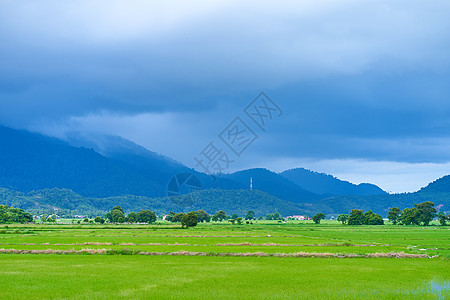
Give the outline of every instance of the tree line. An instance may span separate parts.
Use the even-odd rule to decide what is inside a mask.
[[[200,222],[221,222],[226,220],[234,224],[243,224],[243,219],[236,214],[228,215],[222,209],[212,215],[208,214],[206,211],[201,209],[202,210],[193,211],[186,213],[181,212],[177,213],[170,211],[164,218],[164,220],[175,223],[180,223],[184,227],[194,227]],[[156,221],[157,217],[155,213],[149,210],[142,210],[138,213],[132,212],[125,214],[124,210],[119,206],[115,206],[112,210],[105,215],[105,219],[98,216],[93,220],[97,223],[104,223],[107,221],[110,223],[146,223],[150,224]],[[244,218],[248,224],[252,220],[256,220],[255,213],[254,211],[248,210]],[[282,216],[277,212],[276,213],[267,215],[266,220],[282,220]],[[260,216],[259,219],[261,220],[264,218]]]
[[[397,224],[402,225],[412,225],[410,224],[428,226],[433,219],[437,217],[441,225],[446,225],[446,222],[450,220],[450,216],[446,215],[442,212],[438,214],[433,202],[428,201],[417,204],[414,204],[414,208],[406,208],[401,210],[397,207],[390,208],[387,217],[390,222],[395,225]],[[370,211],[364,212],[358,209],[353,209],[350,214],[342,214],[336,219],[344,224],[353,225],[383,225],[384,222],[381,216]]]
[[[98,216],[94,219],[95,222],[100,223],[105,223],[106,220],[110,223],[145,223],[149,224],[154,223],[157,219],[155,212],[148,210],[142,210],[138,213],[134,212],[131,212],[126,215],[123,209],[119,206],[115,206],[112,210],[105,215],[106,219],[104,219]],[[178,214],[171,212],[166,216],[166,220],[174,222],[181,222],[183,227],[192,227],[196,226],[198,222],[208,221],[212,218],[204,210],[200,210],[196,212],[190,212],[186,214],[182,213],[178,213]]]
[[[26,223],[33,222],[33,218],[31,214],[27,212],[26,213],[23,209],[11,207],[6,205],[0,205],[0,224],[19,223]]]
[[[233,224],[237,223],[241,225],[243,219],[236,214],[230,216],[225,213],[225,211],[221,210],[217,212],[211,216],[206,211],[202,210],[197,210],[199,211],[195,211],[189,212],[194,214],[197,218],[197,222],[208,222],[212,221],[217,222],[221,222],[227,220]],[[183,218],[185,218],[187,214],[183,213],[175,213],[171,211],[165,218],[166,221],[175,222],[181,222],[182,226],[184,223]],[[249,210],[246,214],[245,219],[249,224],[249,220],[255,219],[255,212]]]
[[[348,214],[340,214],[336,220],[339,221],[343,224],[354,225],[383,225],[384,223],[383,218],[378,214],[374,213],[370,210],[364,213],[364,210],[354,209]],[[316,224],[320,224],[320,220],[325,219],[325,213],[319,213],[312,217],[312,219]]]
[[[389,221],[393,224],[408,225],[413,224],[427,226],[433,219],[437,217],[441,225],[446,225],[450,220],[450,216],[441,212],[438,214],[433,202],[427,201],[418,204],[414,204],[414,207],[401,210],[397,207],[390,208],[387,216]],[[236,214],[228,215],[222,210],[210,215],[204,210],[198,210],[187,213],[176,213],[171,211],[165,216],[165,220],[170,222],[181,223],[183,227],[191,227],[195,226],[200,222],[219,222],[227,220],[233,224],[243,224],[243,219]],[[133,212],[126,214],[121,206],[115,206],[112,210],[105,215],[105,219],[98,216],[94,219],[95,222],[103,224],[107,221],[111,223],[146,223],[150,224],[158,220],[155,212],[148,210],[142,210],[137,213]],[[384,225],[383,218],[370,210],[365,212],[359,209],[352,209],[350,214],[342,214],[336,219],[344,224],[353,225]],[[33,222],[33,218],[31,214],[19,208],[10,207],[6,205],[0,205],[0,224],[5,223],[22,223]],[[283,220],[282,216],[277,212],[266,215],[265,220]],[[256,220],[255,212],[250,210],[246,212],[245,219],[249,224],[251,220]],[[325,219],[325,214],[319,213],[311,218],[315,223],[319,224],[322,219]],[[56,221],[56,217],[49,217],[42,221]],[[262,215],[257,220],[263,220]],[[90,222],[86,218],[84,222]]]
[[[119,206],[115,206],[112,210],[105,215],[106,218],[109,222],[114,223],[152,223],[156,221],[157,217],[155,213],[149,210],[142,210],[138,213],[132,212],[128,213],[128,215],[125,215],[124,210]],[[104,223],[101,218],[97,217],[93,221]]]
[[[428,226],[431,221],[436,217],[437,217],[441,225],[445,226],[448,220],[450,222],[450,216],[448,215],[446,216],[442,211],[438,214],[433,202],[428,201],[417,204],[414,204],[414,208],[406,208],[401,210],[397,207],[390,208],[388,212],[388,218],[394,225],[398,224],[405,225],[411,225],[409,224]]]

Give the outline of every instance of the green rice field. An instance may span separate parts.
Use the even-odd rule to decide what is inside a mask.
[[[166,299],[336,299],[445,299],[450,297],[450,227],[394,226],[390,225],[353,227],[330,221],[318,225],[305,221],[281,223],[263,221],[254,224],[234,225],[223,223],[200,224],[194,228],[184,229],[180,226],[162,222],[151,225],[45,225],[41,224],[0,226],[0,299],[100,299],[109,298]]]

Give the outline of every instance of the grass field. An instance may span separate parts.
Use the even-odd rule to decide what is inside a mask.
[[[305,222],[278,223],[260,222],[241,226],[222,223],[201,224],[195,228],[185,229],[166,223],[148,226],[138,225],[19,225],[0,226],[0,298],[4,299],[39,298],[78,298],[82,299],[119,298],[185,298],[190,299],[247,298],[297,298],[320,299],[352,298],[387,299],[409,298],[416,299],[444,299],[450,296],[450,227],[365,226],[359,227],[344,226],[334,221],[318,225]],[[12,253],[29,253],[38,250],[40,254],[7,254]],[[412,256],[407,258],[385,258],[385,256],[400,257]]]

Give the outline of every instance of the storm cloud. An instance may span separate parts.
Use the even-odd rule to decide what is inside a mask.
[[[17,128],[24,128],[60,137],[70,131],[89,131],[120,135],[193,167],[192,157],[227,126],[260,91],[265,91],[284,111],[283,115],[269,124],[267,132],[257,131],[259,138],[235,164],[234,169],[255,165],[262,167],[273,165],[274,161],[291,161],[297,164],[315,161],[379,162],[382,167],[388,162],[403,163],[419,166],[424,163],[443,167],[450,161],[450,31],[450,3],[436,0],[432,4],[421,1],[285,1],[274,3],[270,1],[114,1],[4,1],[0,2],[0,123]],[[339,164],[340,171],[314,164],[330,171],[346,174],[344,164]]]

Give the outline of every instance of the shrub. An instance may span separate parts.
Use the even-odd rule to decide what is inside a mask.
[[[196,226],[198,222],[197,215],[192,211],[187,214],[186,214],[182,217],[181,222],[182,226],[187,228],[190,227],[194,227]]]

